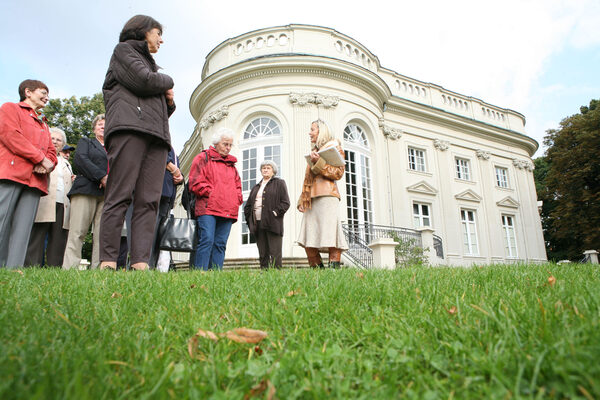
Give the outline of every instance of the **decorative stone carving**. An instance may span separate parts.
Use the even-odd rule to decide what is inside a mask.
[[[512,160],[514,166],[519,169],[523,169],[531,172],[532,171],[534,170],[534,165],[530,161],[524,160],[520,160],[515,158]]]
[[[207,117],[204,118],[199,122],[198,127],[201,129],[206,129],[215,122],[223,119],[229,114],[228,105],[223,105],[216,110],[209,113]]]
[[[335,96],[329,96],[317,93],[289,93],[289,101],[293,104],[297,105],[302,106],[309,104],[321,105],[326,108],[336,107],[339,102],[339,97]]]
[[[403,133],[401,129],[393,128],[386,124],[384,119],[380,118],[378,121],[379,126],[382,130],[383,134],[385,137],[390,139],[395,140],[399,139],[402,135],[402,133]]]
[[[439,150],[442,151],[444,151],[448,150],[450,144],[449,141],[442,140],[438,139],[435,139],[434,142],[434,147]]]
[[[490,152],[479,149],[476,151],[476,155],[479,159],[486,160],[486,161],[490,159]]]

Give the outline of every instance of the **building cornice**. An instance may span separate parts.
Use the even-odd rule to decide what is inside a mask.
[[[455,114],[433,107],[413,102],[409,100],[393,97],[387,105],[386,116],[391,114],[404,115],[408,114],[414,119],[422,122],[445,126],[452,129],[456,129],[468,132],[473,135],[488,139],[493,138],[501,140],[507,140],[511,143],[520,147],[527,151],[531,157],[537,150],[539,146],[538,142],[524,134],[518,132],[488,124],[482,121]]]
[[[324,57],[301,55],[286,55],[278,55],[276,64],[271,58],[259,58],[234,65],[213,74],[201,83],[193,92],[190,101],[190,111],[196,121],[199,117],[205,106],[212,98],[223,90],[249,80],[264,79],[286,75],[294,75],[323,77],[343,81],[361,89],[368,93],[375,99],[376,103],[382,105],[391,95],[389,88],[379,76],[365,69],[349,63]],[[283,88],[281,94],[289,95],[290,91]]]

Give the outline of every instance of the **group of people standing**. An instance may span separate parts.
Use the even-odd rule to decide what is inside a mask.
[[[46,263],[67,269],[79,266],[84,238],[93,222],[92,267],[116,270],[121,246],[121,232],[128,213],[128,224],[130,264],[133,270],[144,270],[155,264],[159,252],[157,233],[158,222],[169,214],[178,184],[184,181],[171,145],[168,119],[175,109],[172,77],[159,72],[153,57],[163,42],[161,24],[149,16],[136,15],[125,24],[111,58],[103,87],[106,115],[98,115],[93,122],[94,137],[84,137],[78,142],[74,162],[76,177],[67,160],[58,154],[67,145],[64,131],[49,127],[40,110],[47,104],[49,88],[38,80],[25,80],[19,87],[20,103],[6,103],[0,107],[0,267],[16,267],[26,264],[41,264],[46,250]],[[194,158],[189,175],[189,189],[196,198],[194,212],[199,230],[197,250],[192,256],[192,265],[202,269],[222,269],[226,245],[232,224],[238,219],[238,211],[243,202],[240,177],[235,166],[237,160],[230,152],[235,134],[230,129],[222,128],[213,135],[212,145]],[[338,214],[340,195],[335,182],[343,176],[344,167],[327,165],[317,152],[321,149],[333,146],[344,156],[342,149],[322,120],[311,123],[310,137],[312,148],[297,208],[303,215],[298,243],[305,248],[310,267],[324,267],[319,252],[328,251],[330,267],[338,267],[342,250],[347,249]],[[283,217],[290,205],[286,184],[277,175],[277,164],[266,159],[260,166],[262,180],[252,188],[244,209],[247,224],[257,243],[261,268],[282,266]]]

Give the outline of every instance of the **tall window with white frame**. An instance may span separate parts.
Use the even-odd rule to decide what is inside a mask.
[[[496,183],[497,187],[504,188],[509,188],[508,179],[508,172],[507,168],[501,167],[496,166],[495,169]]]
[[[456,159],[455,157],[456,171],[456,176],[458,179],[470,181],[471,180],[470,161],[467,159],[457,157]]]
[[[463,237],[463,250],[465,255],[479,255],[477,236],[476,226],[475,211],[471,210],[461,209],[460,212],[462,229]]]
[[[431,221],[430,208],[428,204],[413,202],[413,222],[414,228],[432,227]]]
[[[264,160],[273,160],[278,167],[278,174],[280,177],[282,173],[281,164],[281,152],[282,140],[281,129],[278,123],[274,120],[268,117],[259,117],[251,121],[247,126],[244,132],[240,147],[242,155],[241,171],[242,189],[244,198],[246,200],[252,188],[261,178],[259,167],[260,163]],[[241,237],[241,244],[244,245],[255,243],[255,238],[251,235],[245,222],[245,218],[242,212],[241,228],[242,232]]]
[[[503,214],[501,217],[505,250],[507,257],[512,258],[517,258],[516,233],[515,235],[514,217],[512,216]]]
[[[421,172],[426,172],[426,167],[425,152],[424,150],[411,147],[408,147],[408,166],[410,170]]]
[[[372,195],[370,169],[370,149],[366,134],[362,128],[355,124],[348,124],[344,130],[344,142],[346,162],[346,171],[345,175],[346,185],[347,217],[347,221],[350,227],[359,233],[361,231],[357,228],[363,224],[367,225],[372,223]]]

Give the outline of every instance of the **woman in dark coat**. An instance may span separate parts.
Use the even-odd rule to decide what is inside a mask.
[[[260,169],[263,179],[252,188],[244,209],[244,213],[249,230],[255,236],[259,253],[260,266],[262,269],[270,267],[282,268],[282,260],[283,217],[290,205],[289,198],[285,181],[274,176],[277,172],[277,166],[272,160],[266,160],[261,163]]]
[[[78,268],[81,262],[83,244],[91,224],[93,233],[92,240],[92,257],[90,269],[96,269],[99,265],[99,237],[98,233],[104,202],[104,192],[107,181],[108,161],[104,143],[105,114],[100,114],[95,117],[92,123],[94,138],[83,137],[78,141],[73,163],[77,175],[68,194],[71,206],[68,236],[62,265],[63,269]]]
[[[130,257],[132,269],[147,270],[151,251],[155,224],[167,160],[167,155],[171,145],[168,119],[175,109],[172,77],[159,72],[151,53],[157,53],[162,42],[162,25],[149,16],[136,15],[125,24],[111,58],[103,87],[106,116],[105,139],[109,163],[109,172],[100,230],[100,252],[101,268],[115,269],[120,247],[120,234],[128,205],[133,204]]]

